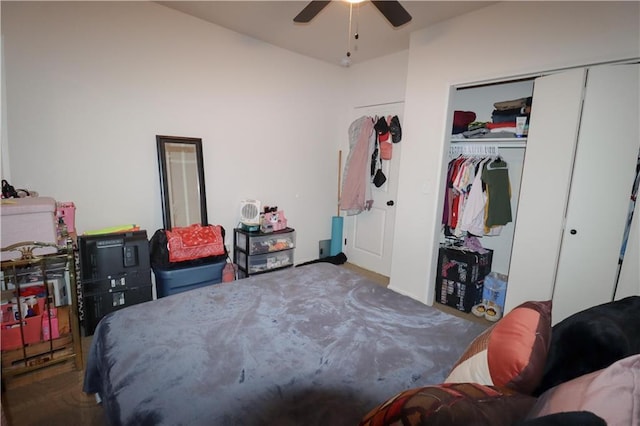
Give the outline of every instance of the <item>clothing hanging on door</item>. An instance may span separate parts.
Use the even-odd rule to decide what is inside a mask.
[[[349,128],[349,139],[350,149],[345,166],[344,176],[339,204],[340,210],[344,211],[347,215],[355,215],[371,208],[373,202],[372,198],[370,168],[370,162],[374,147],[375,141],[374,123],[371,117],[367,117],[363,116],[353,122]]]
[[[461,154],[449,162],[446,182],[445,199],[442,221],[446,235],[450,236],[461,237],[467,234],[479,236],[488,236],[499,235],[503,226],[512,221],[510,198],[511,194],[508,173],[508,165],[500,156],[482,156]]]

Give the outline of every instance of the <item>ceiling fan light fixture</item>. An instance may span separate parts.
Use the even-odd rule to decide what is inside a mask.
[[[402,5],[396,0],[369,0],[385,17],[393,27],[399,27],[411,21],[412,17]],[[311,0],[294,19],[294,22],[299,23],[308,23],[332,1],[329,0]],[[344,0],[351,5],[354,3],[359,3],[365,0]]]
[[[397,0],[369,0],[395,29],[411,21],[412,17]],[[341,65],[347,67],[351,64],[351,53],[352,49],[351,40],[351,36],[356,41],[360,40],[359,28],[358,30],[359,4],[366,0],[342,0],[349,4],[349,22],[346,49],[347,55],[339,61]],[[296,23],[308,23],[332,1],[330,0],[311,0],[293,20]],[[356,19],[355,32],[352,32],[353,16],[353,5],[356,4]],[[353,48],[357,51],[357,43]]]

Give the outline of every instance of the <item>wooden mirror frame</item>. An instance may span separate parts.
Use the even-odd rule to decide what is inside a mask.
[[[197,185],[195,193],[186,191],[183,195],[187,212],[191,210],[199,211],[199,224],[208,225],[202,146],[202,140],[198,138],[156,135],[163,217],[164,229],[169,230],[175,227],[187,226],[198,222],[187,219],[180,221],[178,214],[174,211],[174,207],[178,201],[174,195],[172,189],[179,182],[172,179],[170,157],[171,147],[181,147],[193,152],[196,169],[186,178]],[[190,210],[187,202],[190,197],[198,203]],[[189,182],[183,182],[184,186]],[[186,214],[193,217],[193,214]]]

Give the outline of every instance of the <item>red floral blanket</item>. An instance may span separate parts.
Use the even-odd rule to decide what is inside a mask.
[[[172,262],[178,262],[206,257],[221,255],[225,253],[224,244],[224,239],[222,235],[222,227],[219,225],[211,225],[203,226],[199,224],[195,224],[187,227],[178,227],[166,231],[168,243],[169,259]]]

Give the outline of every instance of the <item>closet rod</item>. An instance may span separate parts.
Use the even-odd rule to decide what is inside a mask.
[[[479,144],[475,144],[452,144],[449,149],[449,155],[453,157],[461,155],[474,156],[499,156],[499,147],[494,144],[489,145]]]
[[[450,146],[454,146],[461,145],[459,146],[476,145],[484,145],[488,144],[496,146],[500,148],[526,148],[526,138],[520,138],[517,139],[513,138],[479,138],[474,140],[466,139],[458,139],[452,140]]]

